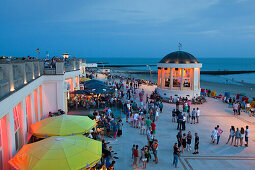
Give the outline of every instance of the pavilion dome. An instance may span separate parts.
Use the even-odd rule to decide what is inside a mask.
[[[182,64],[195,63],[199,63],[199,61],[191,54],[187,52],[181,51],[177,51],[173,52],[165,56],[159,63],[171,63]]]

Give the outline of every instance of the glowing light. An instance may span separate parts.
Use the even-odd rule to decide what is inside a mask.
[[[28,81],[24,80],[24,84],[27,84],[27,82]]]
[[[15,91],[15,88],[13,87],[11,88],[10,89],[11,92]]]

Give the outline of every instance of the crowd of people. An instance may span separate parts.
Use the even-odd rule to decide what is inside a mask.
[[[118,107],[120,107],[125,116],[124,118],[126,122],[125,124],[137,130],[140,135],[144,136],[144,143],[134,143],[131,149],[132,167],[145,169],[149,166],[148,162],[158,163],[158,154],[159,142],[156,135],[157,133],[157,122],[164,106],[161,98],[155,90],[151,94],[147,94],[141,87],[141,83],[133,78],[108,75],[107,84],[113,86],[118,90],[113,94],[105,94],[105,109],[102,111],[94,111],[95,120],[98,122],[98,126],[103,128],[105,132],[105,136],[102,137],[103,143],[103,157],[105,164],[108,169],[113,169],[115,162],[118,158],[110,145],[116,141],[118,136],[120,137],[122,133],[122,128],[123,124],[121,119],[116,119],[111,110],[112,106],[117,103]],[[199,107],[191,107],[194,105],[193,101],[186,98],[179,97],[172,103],[175,103],[175,107],[172,111],[172,122],[177,125],[178,133],[176,136],[176,142],[173,148],[173,166],[178,169],[178,164],[179,156],[188,153],[199,154],[199,138],[198,133],[193,132],[186,127],[187,123],[194,125],[200,123],[199,116],[200,118],[200,111]],[[240,130],[231,126],[229,138],[227,144],[233,144],[236,146],[244,146],[244,139],[246,143],[245,146],[248,146],[249,131],[248,126],[245,131],[242,127]],[[217,124],[211,135],[212,139],[211,143],[218,145],[220,142],[220,137],[223,131]],[[115,139],[110,143],[104,142],[109,138]]]
[[[231,144],[230,145],[234,144],[235,147],[244,146],[248,147],[249,135],[249,126],[246,126],[246,127],[245,131],[243,127],[239,128],[241,129],[237,128],[235,129],[234,125],[233,127],[232,125],[229,131],[229,136],[228,140],[226,144],[230,143],[231,140]],[[244,141],[245,139],[245,143],[244,145]],[[218,140],[217,141],[218,143]]]

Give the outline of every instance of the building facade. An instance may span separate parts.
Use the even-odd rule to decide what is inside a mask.
[[[55,64],[52,68],[44,68],[44,62],[36,60],[15,60],[13,61],[0,61],[0,83],[1,81],[0,90],[0,169],[10,169],[8,162],[21,148],[25,144],[28,142],[32,135],[30,131],[30,125],[47,117],[49,112],[57,112],[58,108],[66,112],[68,111],[67,104],[67,99],[69,91],[73,91],[75,89],[79,89],[79,80],[81,64],[81,60],[69,60],[68,62],[58,61]]]
[[[166,97],[168,98],[172,96],[173,98],[182,97],[188,98],[191,99],[191,98],[200,96],[200,68],[202,67],[202,63],[198,63],[200,62],[192,55],[186,52],[182,51],[177,51],[171,53],[167,55],[157,64],[158,70],[158,86],[157,91],[162,97]]]

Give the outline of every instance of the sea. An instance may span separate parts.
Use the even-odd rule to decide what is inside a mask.
[[[203,64],[201,70],[204,71],[254,71],[255,69],[255,58],[197,58],[199,62]],[[128,58],[108,58],[104,57],[106,58],[86,58],[86,62],[89,63],[104,63],[104,66],[111,65],[146,65],[142,67],[125,67],[125,69],[136,70],[150,70],[157,71],[157,67],[156,64],[162,59],[160,58],[136,58],[132,57]],[[242,74],[224,75],[201,75],[201,80],[212,82],[223,83],[235,84],[242,85],[240,82],[255,84],[255,73],[250,73],[246,74]]]

